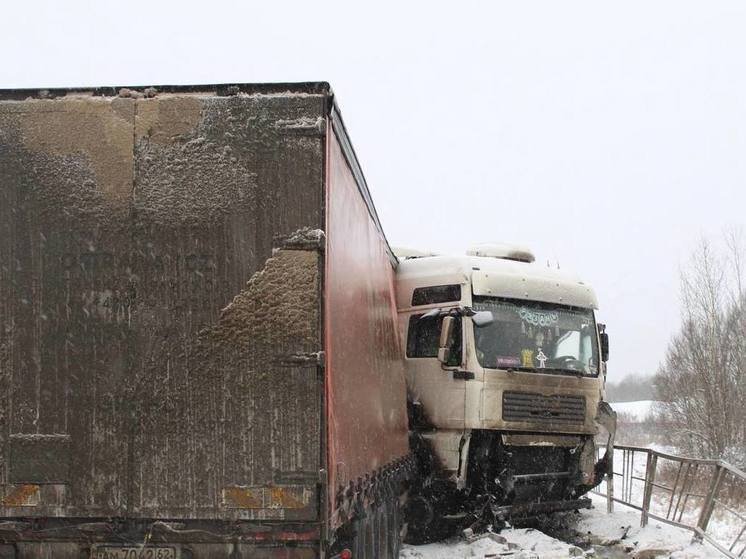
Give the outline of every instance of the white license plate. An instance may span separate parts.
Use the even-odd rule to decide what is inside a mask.
[[[177,559],[176,549],[172,547],[154,547],[150,546],[146,547],[136,546],[111,546],[106,545],[102,546],[97,546],[92,550],[91,559]]]

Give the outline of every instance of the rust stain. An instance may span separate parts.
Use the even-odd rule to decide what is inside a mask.
[[[262,488],[236,486],[223,488],[223,498],[224,506],[232,508],[255,509],[259,509],[264,508]]]
[[[309,495],[302,486],[272,486],[236,486],[223,488],[223,505],[229,508],[250,509],[303,509],[308,505]]]
[[[9,507],[38,506],[40,498],[39,500],[40,489],[39,485],[27,484],[13,487],[5,496],[2,501],[3,506]]]
[[[302,499],[302,488],[273,486],[269,488],[270,496],[270,508],[301,509],[306,506]],[[300,493],[301,499],[298,498],[298,493]]]

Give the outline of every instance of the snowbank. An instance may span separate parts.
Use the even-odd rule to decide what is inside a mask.
[[[405,545],[400,555],[400,559],[450,559],[473,558],[493,558],[506,557],[510,559],[527,559],[566,558],[571,557],[573,553],[581,556],[585,555],[581,549],[545,534],[538,530],[529,529],[505,529],[498,534],[486,534],[476,538],[469,542],[462,539],[419,546],[409,546]]]
[[[630,415],[638,422],[644,421],[650,415],[654,405],[658,404],[660,402],[653,400],[641,400],[639,401],[610,403],[611,407],[618,413],[622,413]]]
[[[644,528],[640,527],[640,512],[615,502],[614,512],[609,515],[606,511],[606,499],[592,494],[594,509],[580,511],[574,528],[578,533],[591,535],[594,543],[608,546],[612,545],[629,553],[631,557],[651,557],[660,556],[675,559],[692,559],[719,558],[723,557],[715,548],[707,544],[693,542],[693,532],[653,520]],[[657,549],[661,553],[655,553]]]
[[[605,513],[606,502],[604,498],[593,496],[594,508],[566,516],[567,527],[594,547],[585,551],[571,543],[555,538],[535,529],[505,529],[498,534],[484,535],[471,541],[460,539],[420,546],[404,546],[399,559],[460,559],[475,558],[486,559],[495,558],[518,559],[553,559],[577,557],[652,559],[657,556],[675,559],[714,559],[723,557],[714,548],[707,544],[693,542],[690,531],[651,520],[645,528],[640,528],[640,513],[617,503],[612,514]]]

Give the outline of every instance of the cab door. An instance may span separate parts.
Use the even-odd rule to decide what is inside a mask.
[[[455,322],[449,362],[444,365],[437,359],[440,335],[443,317],[423,318],[424,312],[400,314],[401,326],[405,345],[407,386],[410,400],[421,405],[419,413],[423,422],[439,429],[463,429],[465,418],[465,381],[460,375],[463,361],[464,333],[463,317],[457,317]]]

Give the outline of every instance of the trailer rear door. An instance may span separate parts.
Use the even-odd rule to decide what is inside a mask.
[[[70,94],[56,99],[3,99],[0,107],[0,517],[23,516],[315,519],[318,514],[317,486],[321,452],[321,387],[315,354],[320,351],[320,253],[310,241],[271,256],[278,239],[304,227],[323,227],[323,118],[327,96],[324,85],[217,96],[210,92],[179,91],[148,98]]]

